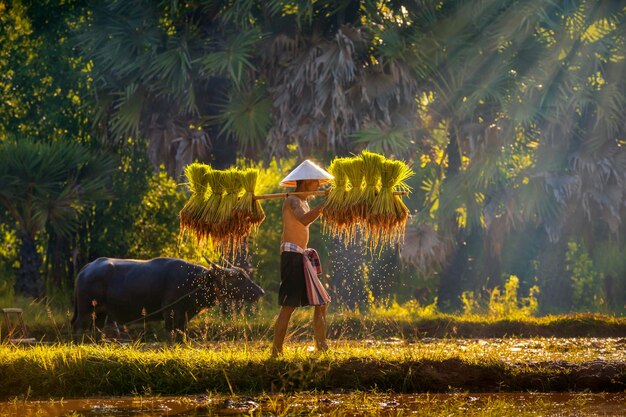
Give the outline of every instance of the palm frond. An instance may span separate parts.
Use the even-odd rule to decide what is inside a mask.
[[[115,163],[110,156],[92,154],[87,148],[75,142],[60,141],[51,143],[38,143],[30,139],[22,139],[16,142],[5,142],[0,145],[0,165],[6,165],[5,169],[0,169],[0,183],[4,186],[0,196],[0,203],[20,222],[15,226],[32,235],[49,224],[61,235],[66,236],[71,232],[75,231],[79,216],[88,203],[109,197],[106,188],[107,180],[115,168]]]
[[[138,84],[132,83],[127,86],[122,93],[119,94],[119,98],[115,101],[113,117],[111,121],[112,129],[118,137],[125,137],[129,136],[136,137],[140,136],[140,126],[146,98],[145,92]]]
[[[372,127],[360,130],[352,134],[353,138],[352,143],[358,147],[365,147],[371,151],[389,156],[394,156],[398,158],[406,158],[412,153],[413,145],[408,131],[404,129],[395,129],[388,127],[378,127],[372,126]]]
[[[151,67],[147,74],[147,77],[162,85],[170,93],[184,92],[189,92],[189,86],[191,82],[191,72],[192,68],[191,57],[188,45],[184,37],[180,36],[169,39],[165,50],[154,57]]]
[[[422,271],[431,272],[440,268],[446,264],[452,251],[452,245],[446,238],[442,236],[429,224],[422,222],[412,222],[407,225],[404,240],[400,245],[400,259],[403,263],[411,265]]]
[[[254,70],[253,58],[255,54],[262,36],[257,30],[247,30],[231,36],[222,43],[215,45],[215,50],[199,58],[195,61],[199,66],[201,73],[208,76],[212,75],[217,76],[227,76],[238,87],[242,86],[244,79],[244,72],[247,70]]]
[[[232,89],[227,102],[221,106],[219,115],[214,118],[221,124],[220,134],[232,134],[238,141],[241,148],[244,152],[248,149],[262,149],[270,127],[272,123],[272,104],[271,100],[267,95],[264,87],[261,85],[249,90],[244,90]]]

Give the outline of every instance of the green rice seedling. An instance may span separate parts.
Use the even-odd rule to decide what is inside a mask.
[[[254,193],[259,173],[258,169],[248,168],[242,172],[242,185],[244,190],[244,194],[238,200],[234,210],[236,218],[235,224],[237,225],[238,233],[247,238],[265,219],[265,214],[259,201],[255,198]]]
[[[188,181],[188,185],[191,195],[180,213],[180,234],[182,238],[187,231],[196,231],[200,229],[199,225],[202,219],[202,213],[204,208],[208,185],[208,179],[211,168],[207,165],[199,163],[191,163],[185,169],[185,175]]]
[[[331,182],[331,187],[322,212],[324,223],[324,228],[326,232],[344,239],[349,235],[349,224],[347,220],[347,199],[349,191],[349,184],[345,169],[346,164],[350,164],[350,158],[337,158],[332,161],[328,171],[335,177]]]
[[[393,196],[394,206],[396,217],[395,227],[398,241],[403,240],[407,221],[409,216],[409,210],[402,199],[401,196],[394,193]],[[405,181],[415,174],[412,169],[402,161],[396,161],[394,162],[398,167],[400,173],[398,177],[394,182],[393,189],[396,191],[401,191],[410,192],[411,188]]]
[[[397,241],[403,237],[405,227],[408,217],[409,211],[399,195],[395,195],[393,191],[409,191],[410,187],[406,184],[406,180],[414,174],[412,170],[402,161],[395,161],[387,160],[382,163],[381,170],[381,188],[373,201],[367,223],[372,237],[372,247],[376,247],[380,243],[391,243]]]
[[[409,213],[400,196],[393,194],[397,191],[409,191],[405,181],[413,174],[407,165],[400,161],[387,161],[383,155],[364,150],[360,155],[350,158],[337,158],[331,165],[329,169],[335,178],[331,183],[332,186],[323,213],[325,231],[343,239],[345,244],[356,239],[359,226],[371,250],[383,243],[396,241],[404,232],[404,227]],[[383,187],[383,174],[385,191],[383,197],[378,197]]]
[[[366,225],[364,230],[365,238],[371,247],[377,243],[378,239],[377,233],[379,229],[378,225],[372,224],[370,215],[372,206],[380,189],[382,163],[385,161],[385,157],[379,154],[367,151],[363,151],[360,156],[363,161],[363,168],[365,184],[359,200],[357,204],[357,212],[362,223]]]
[[[347,235],[344,241],[347,244],[356,234],[356,230],[361,219],[358,204],[361,199],[363,191],[364,168],[362,159],[358,157],[348,158],[342,166],[350,185],[346,194],[344,212]]]
[[[240,194],[243,190],[243,174],[239,169],[233,168],[223,171],[222,182],[225,192],[217,211],[216,216],[216,220],[211,235],[213,243],[217,246],[221,248],[223,252],[228,252],[239,244],[243,238],[238,232],[236,217],[234,214]]]
[[[210,189],[211,190],[205,202],[201,217],[201,221],[197,229],[197,239],[199,243],[201,243],[209,239],[213,232],[214,225],[217,223],[219,209],[225,190],[223,178],[223,171],[217,170],[211,170],[207,175],[207,182]]]

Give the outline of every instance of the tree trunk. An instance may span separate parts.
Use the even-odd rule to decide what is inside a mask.
[[[626,308],[626,281],[618,275],[614,275],[610,273],[605,273],[604,282],[604,292],[605,300],[609,309],[614,312],[624,311]]]
[[[451,213],[445,218],[443,218],[440,224],[440,229],[454,236],[455,245],[454,252],[451,256],[449,261],[440,274],[440,280],[438,290],[438,308],[442,310],[453,310],[460,307],[460,281],[466,265],[466,249],[465,234],[463,230],[460,230],[457,224],[457,213]],[[449,135],[450,139],[446,150],[448,157],[448,165],[442,191],[445,192],[446,184],[448,182],[458,175],[461,167],[461,156],[458,144],[456,130],[452,121],[449,131]]]
[[[56,287],[63,288],[70,284],[69,288],[72,288],[71,280],[69,276],[70,262],[71,262],[70,243],[68,239],[59,236],[51,229],[47,231],[49,237],[48,242],[46,266],[46,270],[47,276]]]
[[[550,242],[546,234],[538,259],[538,274],[540,291],[540,310],[542,314],[561,313],[569,311],[572,306],[573,289],[570,274],[566,269],[566,261],[567,243],[562,237],[558,242],[554,243]]]
[[[453,311],[459,309],[461,306],[460,296],[462,292],[462,281],[467,265],[467,246],[463,231],[458,231],[456,239],[456,249],[449,262],[440,274],[440,279],[438,289],[438,295],[437,306],[442,311]]]
[[[37,298],[42,298],[45,294],[45,290],[40,271],[42,261],[40,255],[37,251],[34,237],[25,234],[20,236],[22,244],[20,248],[20,266],[16,278],[14,286],[14,290],[16,294]]]
[[[97,258],[98,253],[93,253],[92,243],[94,239],[93,236],[95,217],[95,208],[86,218],[85,222],[80,226],[77,235],[72,254],[72,275],[67,279],[71,279],[71,288],[74,288],[75,280],[76,276],[85,265]]]
[[[484,277],[483,287],[489,290],[491,290],[497,287],[502,287],[503,283],[502,274],[502,262],[499,253],[493,249],[493,241],[494,237],[488,236],[484,233],[482,233],[483,244],[482,269],[482,273]],[[501,248],[504,242],[497,242],[497,243]]]

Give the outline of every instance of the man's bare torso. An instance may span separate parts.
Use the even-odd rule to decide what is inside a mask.
[[[301,215],[310,211],[310,208],[308,202],[296,196],[290,196],[286,198],[283,207],[283,230],[281,242],[291,242],[303,248],[307,247],[309,239],[309,229],[308,225],[304,225],[296,216],[296,214]]]

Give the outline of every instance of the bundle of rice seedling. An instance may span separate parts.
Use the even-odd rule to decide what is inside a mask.
[[[180,212],[180,234],[181,239],[187,231],[191,231],[195,235],[202,218],[202,214],[204,207],[207,190],[208,174],[211,168],[205,164],[197,163],[192,163],[185,168],[185,175],[188,181],[188,185],[191,195],[183,208]]]
[[[370,230],[370,237],[369,244],[371,248],[377,247],[381,243],[392,243],[400,240],[403,236],[407,219],[410,212],[398,194],[393,191],[411,191],[405,181],[414,174],[410,167],[401,161],[396,161],[386,160],[382,163],[381,170],[381,188],[374,200],[372,204],[368,220],[367,225]]]
[[[364,151],[359,155],[351,158],[336,158],[328,169],[335,178],[331,183],[331,188],[323,211],[324,231],[343,239],[346,244],[357,239],[359,230],[371,251],[382,244],[391,243],[400,239],[403,235],[405,225],[409,212],[400,196],[411,190],[405,182],[414,173],[404,162],[387,160],[384,156],[372,152]]]
[[[242,172],[237,169],[232,168],[222,172],[222,182],[225,192],[222,198],[216,214],[216,218],[211,233],[212,240],[215,246],[222,249],[227,252],[244,238],[237,233],[239,229],[236,221],[235,210],[238,200],[240,194],[243,190]]]
[[[201,243],[210,238],[214,230],[214,225],[217,223],[219,208],[221,204],[224,193],[223,171],[215,170],[211,169],[207,174],[207,182],[209,189],[208,197],[205,201],[201,217],[201,222],[199,223],[196,235],[198,242]]]
[[[259,200],[255,199],[254,193],[259,173],[257,169],[250,168],[243,171],[241,179],[244,193],[238,200],[234,210],[236,218],[236,224],[238,225],[240,234],[246,237],[262,223],[265,218],[265,214]]]
[[[332,234],[344,239],[349,236],[349,225],[348,221],[349,214],[347,208],[347,197],[349,184],[345,169],[346,165],[350,163],[350,158],[337,158],[332,161],[328,171],[335,177],[331,182],[331,188],[328,194],[322,213],[324,224],[324,230]]]
[[[367,224],[369,217],[369,212],[372,205],[380,188],[381,172],[382,164],[385,159],[382,155],[367,151],[363,151],[360,156],[363,161],[363,167],[365,184],[359,202],[359,211],[360,219]]]
[[[355,158],[346,158],[346,162],[342,164],[342,168],[344,171],[350,185],[345,196],[344,209],[345,222],[347,226],[347,230],[350,236],[354,237],[356,228],[361,218],[361,214],[359,206],[359,202],[361,201],[363,190],[363,180],[364,176],[363,165],[363,160],[357,157]]]

